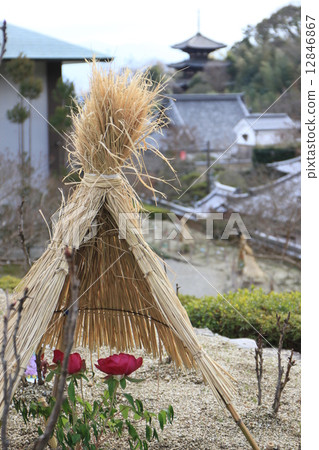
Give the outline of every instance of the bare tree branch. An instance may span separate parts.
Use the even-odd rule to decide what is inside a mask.
[[[36,441],[33,447],[33,450],[42,450],[47,446],[55,427],[62,405],[66,380],[68,373],[68,364],[69,358],[74,342],[74,335],[78,312],[78,301],[79,281],[76,276],[76,268],[74,258],[74,251],[70,252],[68,248],[65,249],[65,256],[69,267],[70,289],[70,306],[68,310],[68,314],[64,326],[64,340],[65,348],[64,357],[61,369],[61,374],[58,382],[55,405],[47,422],[46,428],[44,432]]]
[[[27,299],[28,289],[26,288],[21,299],[10,303],[7,292],[6,295],[6,301],[7,305],[6,312],[3,317],[3,339],[1,351],[1,360],[3,369],[4,385],[3,383],[4,399],[4,406],[1,424],[1,430],[2,448],[5,450],[9,448],[9,441],[7,435],[7,424],[11,400],[15,383],[19,375],[21,363],[20,362],[20,355],[17,349],[17,336],[20,324],[24,301]],[[13,373],[8,372],[7,360],[5,354],[8,338],[8,325],[11,312],[14,311],[17,305],[17,317],[13,333],[13,347],[16,364]]]
[[[284,367],[282,366],[281,355],[286,329],[288,325],[290,317],[290,311],[286,318],[281,326],[281,316],[276,315],[277,319],[277,326],[279,330],[280,334],[278,350],[277,354],[278,356],[278,377],[275,395],[274,401],[272,406],[275,413],[277,413],[279,409],[281,396],[284,389],[286,385],[290,378],[289,377],[291,367],[295,364],[295,360],[292,360],[293,356],[293,350],[292,350],[289,358],[285,376],[284,381],[282,381],[282,377],[284,372]]]
[[[26,265],[28,270],[31,266],[31,260],[28,248],[27,249],[24,233],[24,215],[23,210],[24,204],[24,200],[22,197],[22,200],[18,210],[19,210],[20,222],[18,228],[21,245],[25,258]]]
[[[262,395],[261,382],[263,374],[263,343],[262,336],[258,334],[257,343],[257,348],[255,348],[256,373],[257,377],[258,389],[258,396],[257,394],[258,401],[258,405],[260,406],[262,402]]]
[[[44,383],[44,381],[42,377],[42,369],[41,360],[42,348],[40,348],[36,354],[36,363],[38,378],[38,385],[43,385]]]

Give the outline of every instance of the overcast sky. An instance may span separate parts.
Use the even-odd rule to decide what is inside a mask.
[[[200,10],[200,29],[201,33],[214,40],[224,43],[229,46],[243,37],[243,30],[249,25],[254,25],[284,6],[290,4],[300,5],[300,1],[269,0],[265,1],[257,0],[224,0],[220,1],[206,0],[163,0],[159,1],[145,0],[92,0],[83,2],[72,0],[57,0],[50,2],[35,0],[26,1],[16,0],[2,0],[0,20],[5,19],[10,23],[98,51],[115,57],[117,67],[127,65],[136,68],[159,61],[166,63],[178,61],[184,59],[185,54],[180,51],[171,49],[170,46],[187,39],[197,32],[198,24],[198,10]],[[87,69],[81,65],[69,65],[64,67],[63,75],[74,81],[78,92],[87,87]]]

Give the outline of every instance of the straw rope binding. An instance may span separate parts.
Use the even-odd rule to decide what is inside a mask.
[[[131,169],[145,186],[153,191],[152,183],[145,173],[142,153],[150,151],[165,159],[150,143],[150,137],[164,122],[163,115],[158,106],[157,99],[162,87],[152,87],[145,74],[129,74],[116,75],[111,71],[106,74],[94,65],[89,95],[77,115],[73,116],[74,132],[71,137],[70,163],[73,169],[85,174],[79,183],[75,186],[66,203],[61,206],[49,246],[18,286],[15,292],[16,297],[28,286],[29,298],[25,303],[18,338],[18,349],[21,355],[21,375],[25,369],[32,354],[40,344],[61,347],[63,326],[70,299],[67,263],[64,259],[63,252],[66,245],[76,249],[76,265],[81,283],[79,297],[79,312],[75,334],[76,344],[86,346],[93,352],[103,346],[120,351],[128,351],[136,347],[143,348],[157,358],[164,347],[177,366],[194,367],[199,369],[212,390],[218,402],[224,405],[230,403],[234,392],[230,375],[209,357],[199,344],[186,312],[175,293],[163,268],[162,262],[144,240],[137,214],[141,209],[137,196],[124,175],[124,170]],[[13,316],[9,325],[9,345],[5,351],[9,367],[15,364],[12,344]],[[119,239],[121,213],[127,215],[125,239]],[[2,409],[2,375],[0,375],[0,392]]]

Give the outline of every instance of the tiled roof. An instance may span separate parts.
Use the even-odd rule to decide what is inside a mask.
[[[288,174],[299,173],[301,170],[301,156],[297,157],[286,160],[270,163],[267,164],[267,166],[272,168],[282,173]]]
[[[255,113],[249,115],[245,118],[250,126],[256,131],[269,130],[279,130],[295,128],[294,124],[290,117],[286,114],[276,113],[267,113],[263,115],[260,113]]]
[[[214,41],[204,36],[200,33],[197,33],[197,34],[193,36],[187,40],[182,42],[178,44],[173,45],[172,48],[177,49],[185,50],[188,49],[195,49],[193,50],[200,49],[204,49],[208,51],[211,51],[226,47],[226,45],[222,43]]]
[[[228,197],[228,207],[234,211],[245,214],[254,215],[261,218],[273,219],[282,222],[289,221],[295,215],[297,210],[300,206],[301,186],[301,172],[287,174],[270,183],[250,189],[250,193],[243,195],[233,195]]]
[[[91,59],[94,55],[99,60],[111,60],[113,57],[98,52],[72,44],[26,29],[9,24],[7,24],[7,35],[8,37],[4,59],[13,59],[18,57],[22,53],[30,59],[39,60],[81,61],[85,59]]]
[[[167,110],[168,117],[172,119],[174,125],[181,125],[181,120],[191,132],[195,138],[196,146],[200,149],[205,149],[209,140],[211,150],[225,150],[237,139],[233,129],[237,122],[249,114],[246,106],[243,100],[243,94],[176,94],[171,96],[175,101],[175,106],[177,110]]]

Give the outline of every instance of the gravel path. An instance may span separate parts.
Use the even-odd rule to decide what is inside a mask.
[[[144,364],[135,375],[147,379],[143,384],[129,384],[126,391],[141,399],[147,408],[155,411],[172,403],[175,413],[175,418],[172,426],[167,426],[160,435],[160,442],[151,444],[150,449],[210,450],[225,449],[233,450],[250,448],[242,434],[230,416],[217,405],[210,390],[202,381],[200,376],[194,371],[176,371],[172,363],[156,361],[141,351],[136,351],[134,354],[144,356]],[[282,450],[298,450],[300,443],[300,358],[291,370],[291,378],[282,395],[282,404],[277,415],[273,415],[271,407],[275,390],[277,370],[277,362],[276,353],[265,351],[265,372],[263,382],[263,405],[258,407],[256,401],[257,386],[255,372],[254,349],[240,348],[224,338],[217,335],[211,336],[200,335],[199,340],[208,353],[236,378],[238,383],[237,395],[234,401],[235,406],[262,449],[271,441]],[[9,421],[9,433],[12,449],[28,449],[37,435],[35,422],[27,427],[12,409]],[[18,395],[28,398],[41,396],[50,392],[50,385],[19,388]],[[95,383],[90,387],[86,387],[84,395],[89,400],[104,388],[97,376]],[[106,448],[114,450],[129,450],[129,445],[124,441],[115,440],[111,437]],[[79,347],[78,351],[90,361],[88,351]],[[285,362],[288,354],[286,350],[283,358]],[[99,354],[102,356],[110,354],[106,351]],[[97,360],[97,355],[93,355],[93,361]]]

